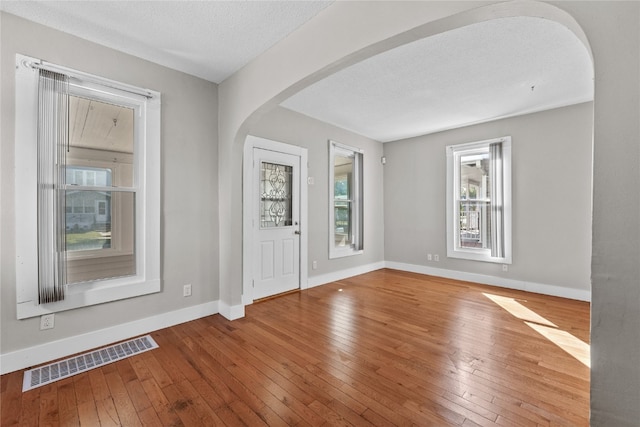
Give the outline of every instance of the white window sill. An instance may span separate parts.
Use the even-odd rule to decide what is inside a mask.
[[[37,301],[28,301],[17,304],[17,318],[22,319],[39,316],[46,314],[69,310],[91,305],[129,298],[159,292],[161,283],[160,279],[145,281],[139,277],[133,276],[103,281],[89,282],[68,286],[64,301],[50,303],[38,306]]]
[[[448,251],[447,256],[450,258],[462,259],[476,261],[496,263],[505,264],[512,264],[512,260],[511,257],[492,257],[489,250],[466,249],[457,249]]]
[[[365,251],[361,250],[357,250],[350,248],[346,249],[338,249],[331,251],[329,255],[329,259],[334,259],[346,257],[355,255],[359,255],[363,253]]]

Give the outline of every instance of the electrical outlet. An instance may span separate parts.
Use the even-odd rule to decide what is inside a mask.
[[[50,329],[54,328],[54,314],[52,313],[50,314],[42,315],[40,321],[40,330],[43,330]]]
[[[433,257],[431,253],[428,253],[427,255],[427,259],[428,261],[432,261]]]
[[[508,272],[508,266],[507,264],[503,264],[502,267],[502,271],[504,272]]]
[[[188,297],[192,295],[192,288],[191,284],[187,284],[183,286],[183,297]]]
[[[439,254],[435,254],[434,256],[434,260],[435,262],[439,262],[440,260]]]
[[[315,270],[317,269],[317,261],[313,260],[315,261],[312,261],[312,269]]]

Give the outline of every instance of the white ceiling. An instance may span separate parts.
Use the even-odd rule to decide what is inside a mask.
[[[0,9],[21,17],[186,73],[214,82],[219,83],[310,19],[329,5],[330,1],[113,1],[94,0],[74,1],[15,1],[1,0]]]
[[[385,142],[472,124],[593,100],[593,69],[589,55],[579,40],[565,27],[544,19],[519,17],[493,20],[430,37],[395,49],[350,67],[300,92],[283,103],[285,107],[374,139]],[[226,78],[330,5],[329,1],[12,1],[2,0],[0,4],[2,10],[124,52],[218,83]]]
[[[282,106],[383,142],[391,141],[511,116],[519,115],[593,100],[593,69],[587,49],[570,30],[559,24],[540,18],[517,17],[497,19],[461,28],[417,41],[363,61],[309,87],[285,101]]]

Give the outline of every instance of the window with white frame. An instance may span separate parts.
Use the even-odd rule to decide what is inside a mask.
[[[160,290],[160,213],[160,93],[127,85],[21,55],[16,55],[16,275],[18,319],[157,292]]]
[[[363,253],[363,153],[360,149],[340,144],[334,141],[329,141],[330,160],[329,181],[329,198],[330,202],[329,215],[329,258],[336,258]]]
[[[511,246],[511,137],[504,137],[495,139],[451,146],[446,147],[447,161],[447,253],[448,257],[509,264],[512,262]]]

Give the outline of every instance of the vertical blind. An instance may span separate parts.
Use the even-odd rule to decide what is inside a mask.
[[[490,216],[491,238],[491,256],[501,258],[505,256],[504,225],[504,210],[503,165],[502,142],[491,143],[489,147],[490,155],[490,165],[489,176],[491,188],[491,212]]]
[[[65,223],[66,208],[65,203],[66,155],[68,147],[68,133],[69,84],[68,76],[47,70],[39,69],[38,103],[38,140],[37,144],[38,166],[38,199],[37,203],[38,229],[38,284],[39,304],[43,304],[63,300],[66,280]]]

